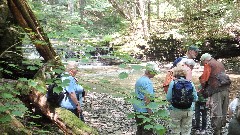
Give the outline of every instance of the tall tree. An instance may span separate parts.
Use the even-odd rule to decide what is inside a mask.
[[[81,21],[83,21],[84,13],[84,9],[86,5],[86,0],[79,0],[79,4],[80,6],[79,10],[81,19]]]
[[[38,88],[45,89],[46,92],[46,86],[44,81],[46,80],[45,76],[45,72],[50,70],[48,64],[51,63],[51,65],[62,65],[59,58],[57,57],[56,53],[52,47],[48,37],[44,32],[38,21],[36,17],[29,6],[26,0],[8,0],[8,5],[11,12],[18,23],[25,31],[28,35],[32,41],[40,55],[44,58],[45,62],[47,62],[38,72],[35,76],[35,80],[38,86],[38,87],[29,86],[29,93],[28,97],[33,104],[45,115],[51,120],[61,129],[67,134],[97,134],[95,130],[93,130],[82,122],[76,116],[72,118],[73,114],[65,109],[55,108],[51,107],[46,101],[46,97],[44,93],[39,91]],[[21,85],[26,85],[25,83]],[[75,123],[70,123],[74,121]]]
[[[143,35],[146,39],[146,37],[148,34],[147,19],[145,14],[146,8],[146,0],[141,0],[137,1],[139,2],[139,8],[141,19],[142,25],[142,29]]]
[[[46,61],[51,60],[56,58],[56,53],[52,47],[48,37],[47,36],[43,31],[42,27],[41,27],[39,22],[36,18],[34,14],[25,0],[8,0],[8,4],[11,11],[14,16],[14,17],[18,22],[18,23],[25,31],[27,33],[34,44],[36,48],[39,53],[44,59]]]

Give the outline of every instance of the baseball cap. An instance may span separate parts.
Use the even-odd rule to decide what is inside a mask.
[[[180,57],[174,60],[176,61],[173,62],[173,66],[170,68],[172,68],[176,67],[178,63],[182,60],[182,57]]]
[[[196,46],[192,45],[190,46],[189,46],[188,50],[193,50],[198,52],[199,51],[201,50]]]

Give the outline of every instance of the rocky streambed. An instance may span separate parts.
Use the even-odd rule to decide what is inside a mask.
[[[100,135],[130,135],[135,134],[136,128],[134,119],[131,119],[127,118],[127,114],[133,112],[132,105],[126,102],[125,102],[123,98],[115,98],[108,94],[101,94],[93,92],[94,93],[88,93],[86,97],[86,101],[84,103],[84,114],[86,123],[93,127],[95,127],[98,131]]]
[[[133,109],[131,104],[127,102],[122,98],[116,98],[108,94],[103,93],[89,92],[86,97],[86,101],[84,103],[84,114],[86,123],[93,127],[97,129],[99,133],[99,135],[135,135],[136,130],[136,126],[135,121],[136,120],[127,118],[127,114],[133,112]],[[212,135],[212,129],[210,123],[210,117],[208,117],[208,124],[207,128],[206,135]],[[228,123],[224,129],[223,127],[223,135],[227,135],[227,131]],[[191,134],[194,135],[194,129]]]

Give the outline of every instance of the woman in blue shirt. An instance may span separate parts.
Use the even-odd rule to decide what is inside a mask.
[[[184,109],[180,109],[176,108],[171,105],[170,106],[169,108],[170,112],[171,124],[172,122],[171,127],[172,131],[170,132],[173,134],[177,134],[181,133],[181,135],[190,135],[192,126],[192,120],[193,114],[194,102],[198,100],[198,98],[196,90],[194,85],[191,81],[191,83],[193,90],[192,95],[193,93],[193,102],[190,108]],[[177,81],[188,81],[190,80],[186,80],[186,72],[187,72],[183,66],[180,65],[174,68],[174,73],[173,73],[175,78],[179,80]],[[166,98],[171,104],[172,100],[172,94],[175,81],[173,79],[170,84],[168,90]]]

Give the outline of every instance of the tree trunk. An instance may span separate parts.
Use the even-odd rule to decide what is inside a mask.
[[[86,5],[86,0],[79,0],[80,6],[79,13],[80,11],[81,21],[83,21],[84,13],[84,9]]]
[[[148,5],[147,3],[148,7],[148,22],[147,20],[148,31],[150,31],[150,29],[151,23],[150,25],[151,17],[151,6],[150,8],[151,4],[151,2],[152,1],[148,0]]]
[[[1,129],[0,127],[0,132],[3,134],[8,134],[13,135],[17,134],[24,135],[32,135],[32,132],[25,127],[24,126],[21,122],[14,117],[10,115],[11,119],[11,122],[6,124],[7,123],[1,124],[0,123]],[[4,104],[0,103],[2,107],[2,105]],[[9,115],[9,112],[6,113]]]
[[[9,10],[10,8],[11,12],[18,23],[24,30],[29,36],[36,48],[36,49],[39,53],[44,59],[46,61],[57,58],[56,57],[56,53],[52,47],[48,37],[47,36],[44,32],[39,22],[27,3],[26,0],[8,0]]]
[[[131,21],[131,17],[127,14],[124,12],[126,7],[121,7],[121,5],[120,5],[114,0],[108,0],[117,11],[121,16],[130,21]]]
[[[50,65],[62,65],[58,58],[57,60],[56,53],[52,47],[50,42],[47,36],[44,32],[35,16],[25,0],[8,0],[8,4],[9,8],[20,26],[23,28],[30,38],[35,45],[37,50],[42,57],[44,58],[45,62],[52,62],[55,63]],[[85,135],[92,134],[97,134],[97,132],[82,122],[74,114],[69,111],[65,109],[57,108],[56,109],[51,107],[46,100],[45,94],[44,94],[35,88],[34,87],[30,87],[31,92],[30,92],[29,96],[28,96],[30,100],[36,107],[40,109],[42,113],[52,120],[61,129],[67,134],[81,134]],[[38,89],[40,86],[46,93],[46,86],[44,82],[45,80],[44,76],[46,67],[45,66],[49,64],[47,63],[43,67],[43,69],[40,69],[38,73],[35,76],[35,83],[36,81],[38,85]]]
[[[159,3],[160,4],[159,0],[157,0],[156,4],[157,2],[157,19],[160,19],[160,8],[159,5],[160,7]]]
[[[68,7],[68,9],[71,15],[74,13],[74,0],[69,0]]]
[[[144,38],[147,38],[148,32],[148,30],[147,27],[148,29],[147,25],[145,11],[146,7],[145,2],[146,4],[145,0],[139,0],[139,9],[141,17],[142,25],[142,30]]]
[[[35,87],[29,87],[29,89],[23,91],[29,91],[29,93],[28,97],[32,104],[41,111],[41,113],[48,117],[54,123],[66,134],[70,135],[74,134],[81,135],[94,135],[98,134],[95,129],[92,128],[85,124],[77,117],[71,112],[66,109],[52,107],[47,101],[47,99],[44,93],[46,93],[46,85],[44,81],[46,80],[45,75],[45,73],[49,71],[51,67],[47,65],[56,65],[55,61],[49,61],[49,62],[44,64],[44,65],[38,72],[35,76],[36,76],[34,81],[37,83],[36,89]],[[21,86],[27,84],[17,84],[15,89],[20,89]],[[45,92],[41,92],[37,89],[42,88]]]

